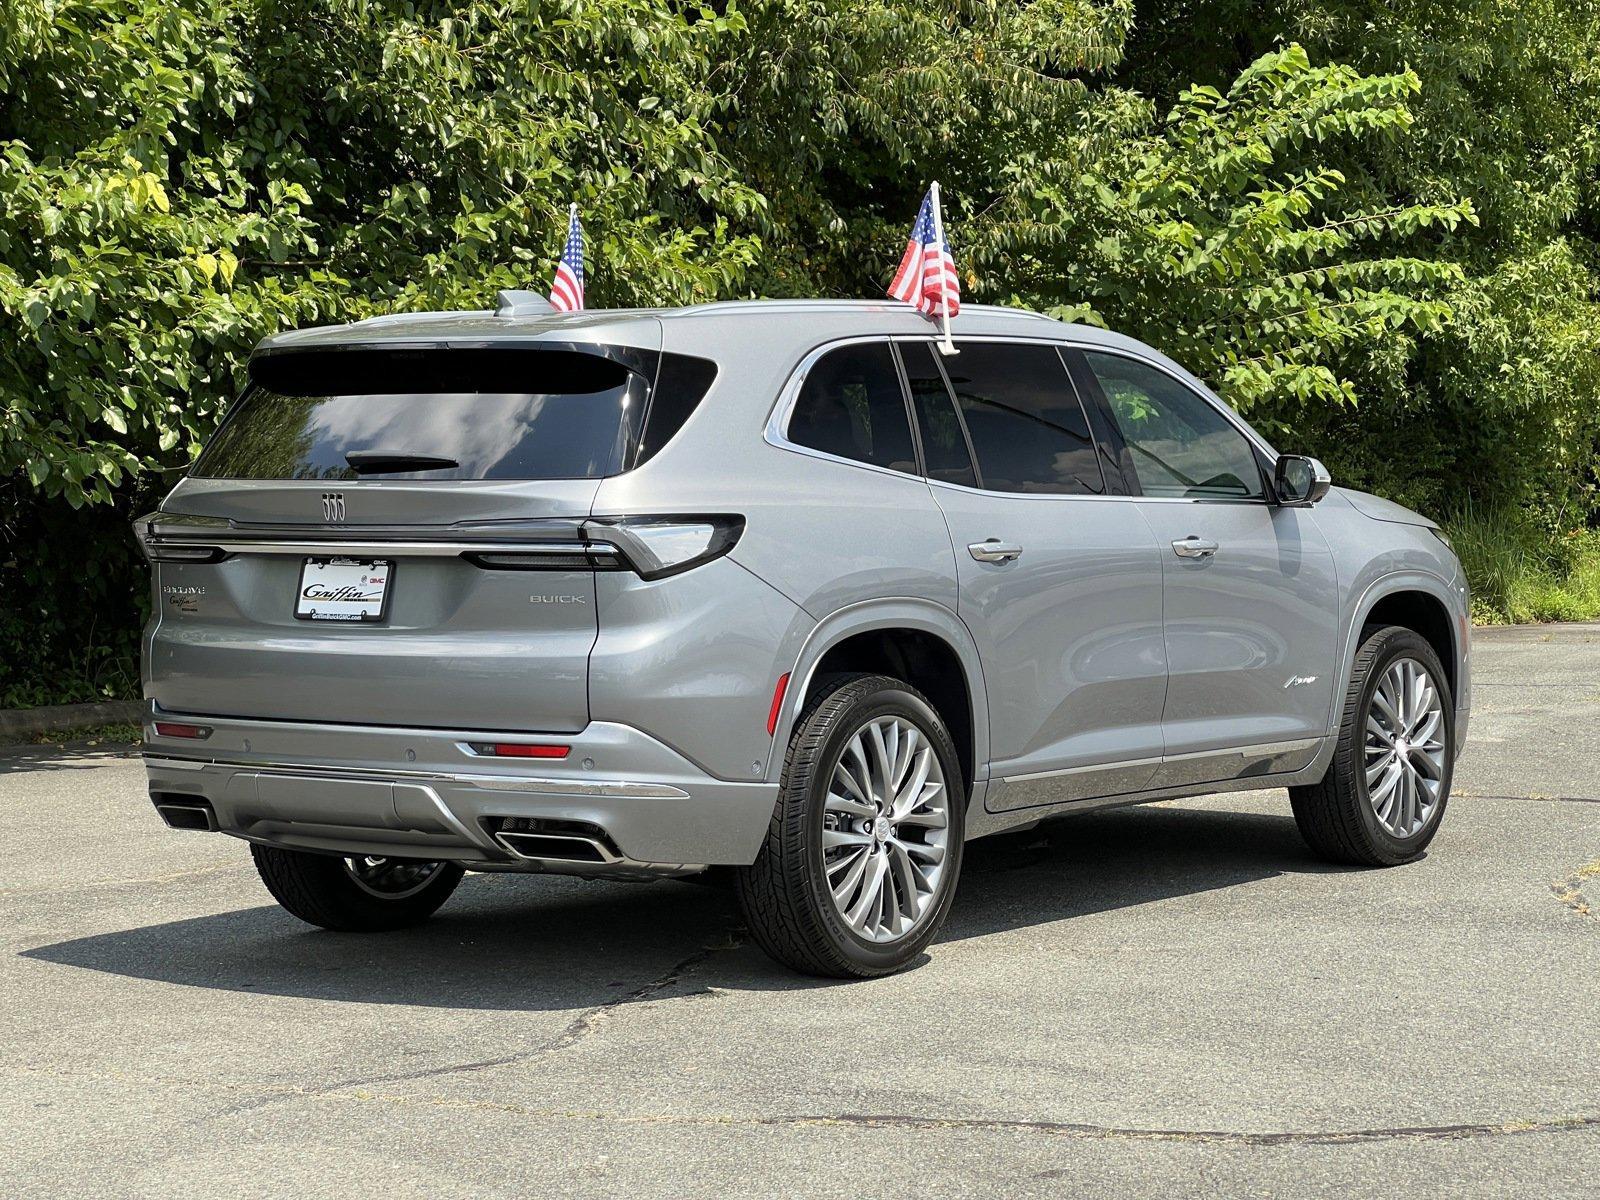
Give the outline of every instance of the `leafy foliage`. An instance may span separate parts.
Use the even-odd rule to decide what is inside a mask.
[[[627,306],[736,295],[879,295],[927,178],[944,182],[952,237],[970,298],[1019,302],[1142,336],[1204,375],[1281,442],[1328,456],[1341,476],[1421,504],[1547,502],[1550,528],[1581,524],[1594,500],[1597,358],[1589,199],[1600,136],[1596,0],[709,0],[11,0],[0,9],[0,642],[0,704],[58,691],[128,690],[142,577],[122,528],[189,461],[233,394],[250,345],[280,328],[399,310],[483,306],[497,287],[542,283],[576,199],[590,237],[591,304]]]

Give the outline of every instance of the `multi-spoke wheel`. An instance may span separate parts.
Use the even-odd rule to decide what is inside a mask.
[[[1419,857],[1437,831],[1448,799],[1454,752],[1454,710],[1445,672],[1432,646],[1416,632],[1398,627],[1370,628],[1356,655],[1334,757],[1326,776],[1317,785],[1291,789],[1291,801],[1298,826],[1312,848],[1331,860],[1366,865],[1393,865]]]
[[[925,698],[898,680],[882,676],[850,676],[818,686],[796,726],[788,748],[781,792],[765,847],[755,864],[738,872],[738,892],[754,939],[774,957],[803,971],[845,977],[884,974],[915,958],[936,933],[953,896],[961,858],[965,796],[956,752],[942,720]]]
[[[387,900],[403,899],[421,892],[448,864],[437,862],[376,856],[363,856],[344,859],[345,870],[358,887],[368,894]]]
[[[369,932],[402,928],[425,920],[451,895],[464,875],[461,867],[452,863],[373,856],[344,858],[252,844],[251,851],[260,876],[278,903],[293,915],[309,923],[333,930]]]
[[[829,893],[839,913],[855,933],[878,943],[906,936],[926,916],[939,893],[947,851],[949,794],[943,770],[932,745],[913,722],[899,715],[871,719],[849,740],[834,769],[824,803],[822,846]]]
[[[1425,666],[1413,658],[1397,658],[1388,665],[1370,699],[1365,727],[1365,783],[1369,801],[1380,824],[1398,839],[1411,837],[1427,824],[1442,797],[1440,791],[1446,768],[1444,703]]]

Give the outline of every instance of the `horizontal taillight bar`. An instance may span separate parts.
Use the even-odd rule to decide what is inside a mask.
[[[496,570],[542,571],[567,569],[616,570],[625,566],[615,547],[597,543],[564,545],[510,547],[502,549],[468,551],[462,555],[466,560],[482,568]]]
[[[199,740],[207,739],[213,732],[212,728],[207,726],[184,723],[157,721],[154,725],[155,732],[160,736]]]
[[[729,552],[744,533],[744,517],[732,514],[620,516],[542,520],[527,522],[487,522],[449,528],[446,536],[428,537],[422,529],[310,527],[299,526],[253,527],[218,518],[155,513],[134,523],[142,548],[152,562],[218,562],[232,554],[307,555],[385,558],[404,557],[458,557],[486,570],[629,570],[650,581],[691,569]]]
[[[144,553],[151,562],[192,563],[215,563],[227,557],[227,551],[214,539],[229,528],[229,523],[222,519],[154,513],[134,521],[134,531]]]
[[[472,742],[467,745],[474,754],[494,757],[542,759],[565,759],[570,752],[570,745],[537,743],[498,743]]]

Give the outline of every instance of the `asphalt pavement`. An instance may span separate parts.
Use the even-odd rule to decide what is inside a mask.
[[[1340,870],[1314,861],[1300,842],[1281,791],[1214,797],[1088,815],[972,845],[949,925],[922,963],[891,979],[845,984],[801,979],[768,962],[744,937],[729,896],[691,883],[609,884],[534,877],[472,876],[429,925],[395,935],[357,936],[311,931],[270,903],[239,841],[165,830],[149,806],[136,757],[87,749],[0,752],[0,1197],[731,1196],[1595,1196],[1600,1150],[1600,625],[1479,632],[1473,734],[1441,833],[1424,861],[1387,871]]]

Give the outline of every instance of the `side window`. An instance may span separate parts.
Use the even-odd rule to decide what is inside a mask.
[[[796,444],[838,456],[916,475],[918,469],[900,380],[887,342],[851,344],[823,355],[809,370],[789,422],[788,439]]]
[[[945,364],[970,436],[984,489],[1023,493],[1103,493],[1105,485],[1086,416],[1057,349],[1039,344],[965,342]]]
[[[648,405],[645,423],[634,465],[639,465],[648,460],[675,435],[705,396],[717,374],[717,365],[710,360],[667,352],[662,355]]]
[[[1264,493],[1260,469],[1249,441],[1204,398],[1172,377],[1144,363],[1114,355],[1086,352],[1085,356],[1098,381],[1126,443],[1142,492],[1151,497],[1262,499]]]
[[[943,377],[933,356],[933,350],[927,343],[907,342],[900,345],[922,441],[923,452],[928,478],[944,482],[976,486],[976,478],[966,440]]]

